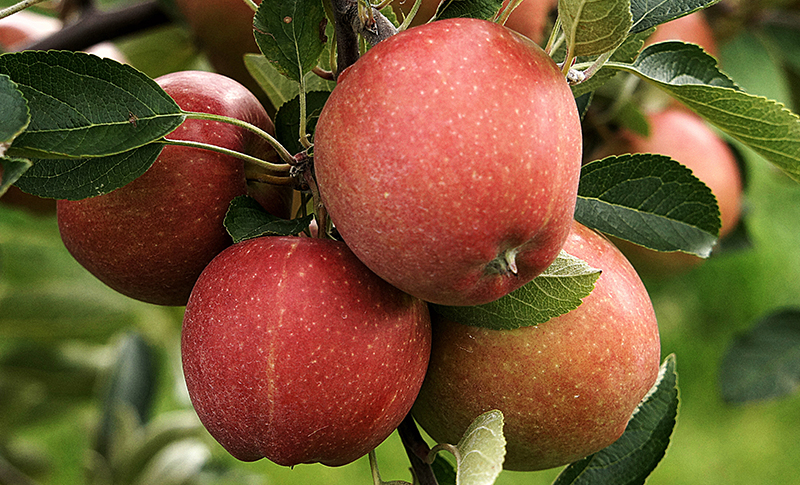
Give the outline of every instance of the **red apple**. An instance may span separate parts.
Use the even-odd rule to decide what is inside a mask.
[[[712,29],[702,9],[693,13],[665,23],[658,26],[655,31],[647,40],[645,46],[660,42],[674,40],[693,43],[703,47],[706,52],[714,57],[718,57],[718,52],[716,40]]]
[[[58,222],[64,244],[77,261],[107,285],[132,298],[161,305],[184,305],[197,278],[208,262],[232,243],[222,223],[231,199],[246,193],[244,165],[240,159],[206,150],[167,145],[149,170],[131,183],[108,194],[82,200],[58,202]],[[183,71],[162,76],[155,81],[185,110],[214,113],[245,120],[267,131],[273,131],[272,122],[254,95],[237,82],[218,74],[196,71]],[[268,144],[250,132],[222,122],[187,120],[167,138],[205,142],[265,158],[274,158],[274,152]],[[273,188],[272,204],[267,208],[275,215],[287,217],[291,195],[285,189]]]
[[[243,58],[248,53],[260,53],[253,32],[253,21],[255,12],[241,0],[175,0],[175,4],[183,16],[199,48],[205,55],[215,71],[232,78],[243,84],[254,93],[261,94],[262,90],[246,68]],[[255,0],[255,4],[260,4],[262,0]]]
[[[368,453],[390,434],[409,411],[422,383],[430,354],[430,321],[426,304],[390,286],[368,270],[341,241],[302,237],[261,237],[236,244],[219,254],[202,273],[187,305],[183,326],[181,349],[186,384],[197,414],[212,436],[235,457],[248,462],[264,457],[283,466],[319,462],[331,466],[345,465]]]
[[[646,290],[634,269],[612,243],[594,231],[575,223],[564,247],[565,251],[603,270],[594,289],[577,309],[538,325],[507,331],[491,330],[463,325],[432,315],[433,347],[428,372],[412,413],[423,429],[439,442],[456,443],[473,419],[487,410],[498,409],[504,413],[504,430],[507,446],[504,468],[512,470],[537,470],[555,467],[578,460],[611,444],[619,438],[637,406],[654,384],[659,371],[660,341],[655,314]]]
[[[737,225],[741,216],[743,193],[743,184],[739,165],[731,148],[697,115],[681,107],[671,107],[664,110],[646,115],[650,128],[649,136],[645,137],[625,129],[620,131],[594,154],[594,159],[627,153],[656,153],[669,156],[692,170],[695,176],[706,184],[716,197],[719,207],[721,220],[720,239],[730,233]],[[650,250],[634,244],[614,239],[641,274],[649,276],[677,274],[698,264],[704,260],[691,254],[678,252],[666,253]]]
[[[558,67],[536,44],[493,22],[470,19],[453,19],[434,22],[403,31],[372,48],[343,74],[320,115],[315,134],[315,167],[321,198],[343,239],[368,267],[398,288],[426,301],[448,305],[472,305],[492,301],[527,283],[552,263],[569,231],[576,199],[582,147],[580,122],[573,95]]]
[[[522,34],[535,42],[540,43],[544,40],[544,36],[547,25],[547,19],[550,12],[557,7],[557,0],[524,0],[512,13],[504,25]],[[413,26],[421,25],[429,21],[435,14],[441,0],[423,0],[417,13],[412,23]],[[393,1],[394,9],[400,16],[408,14],[411,10],[415,2],[411,0]],[[503,6],[508,5],[508,0],[504,0]]]

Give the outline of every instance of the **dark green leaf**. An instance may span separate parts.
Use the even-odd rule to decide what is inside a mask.
[[[324,32],[326,19],[321,0],[291,0],[285,1],[265,0],[260,5],[254,19],[254,26],[256,42],[268,61],[283,75],[299,83],[302,77],[315,67],[326,43]]]
[[[433,471],[439,485],[457,485],[456,479],[456,467],[440,454],[438,454],[431,465]]]
[[[152,143],[121,154],[89,159],[44,159],[34,160],[34,165],[18,180],[16,185],[26,192],[42,197],[59,199],[78,200],[108,193],[129,183],[144,173],[155,162],[163,147],[162,143]]]
[[[581,0],[558,0],[558,10],[568,47],[573,56],[584,56],[599,55],[613,50],[620,46],[626,39],[632,23],[629,0],[611,0],[603,1]]]
[[[658,381],[650,393],[639,406],[630,421],[623,435],[612,445],[565,468],[553,485],[643,485],[647,477],[655,468],[666,452],[675,423],[678,406],[677,376],[675,372],[675,358],[674,354],[667,357],[662,365]]]
[[[276,139],[293,154],[303,151],[304,147],[299,143],[300,111],[300,101],[298,95],[280,107],[275,117]],[[306,94],[306,133],[310,135],[313,134],[319,115],[330,94],[328,91],[313,91]]]
[[[302,218],[289,220],[281,219],[265,211],[256,200],[248,196],[240,196],[232,200],[224,221],[224,225],[234,242],[239,242],[248,239],[263,236],[284,236],[295,235],[307,229],[314,217],[312,214]]]
[[[653,154],[630,154],[617,157],[610,157],[587,164],[582,169],[575,219],[583,224],[608,234],[660,251],[682,251],[708,258],[720,229],[719,210],[714,195],[704,183],[695,177],[689,169],[669,157]]]
[[[156,82],[130,66],[89,54],[63,51],[25,51],[0,56],[0,73],[10,76],[28,101],[31,120],[26,130],[15,139],[8,151],[8,155],[29,158],[74,158],[106,156],[125,152],[144,145],[165,136],[182,123],[184,116],[175,101],[164,92]]]
[[[614,52],[610,58],[610,61],[622,63],[632,63],[636,59],[644,44],[646,38],[652,34],[653,30],[650,30],[629,36]],[[579,84],[572,86],[573,95],[577,97],[583,94],[594,91],[607,82],[618,73],[614,69],[602,68],[587,80]],[[582,70],[588,68],[597,58],[597,56],[584,56],[577,59],[575,67]]]
[[[750,95],[740,90],[730,78],[717,69],[715,60],[696,45],[679,42],[663,42],[647,47],[633,65],[615,64],[611,67],[635,73],[662,89],[730,136],[748,146],[796,180],[800,182],[800,118],[781,104],[763,97]]]
[[[449,319],[467,325],[499,330],[507,330],[540,324],[574,309],[580,305],[583,298],[591,292],[601,271],[591,267],[583,261],[562,251],[558,258],[550,267],[528,284],[493,302],[477,306],[457,307],[431,305],[432,310]]]
[[[299,94],[299,84],[290,80],[278,72],[276,68],[266,60],[265,55],[247,54],[245,58],[245,63],[250,73],[264,90],[273,106],[279,107]],[[324,79],[313,72],[305,75],[306,92],[319,91],[332,91],[336,82]]]
[[[473,18],[485,20],[491,20],[495,18],[504,4],[502,0],[444,0],[439,5],[434,18],[438,20],[450,18]]]
[[[633,25],[631,28],[631,33],[638,33],[666,22],[705,8],[718,2],[720,0],[631,0],[631,9],[633,20]]]
[[[721,364],[719,379],[723,398],[726,402],[737,404],[783,397],[793,393],[800,387],[800,309],[792,308],[779,311],[765,317],[746,333],[737,337],[726,351]]]
[[[8,190],[8,188],[12,185],[28,170],[32,167],[32,162],[25,159],[15,159],[3,157],[0,157],[0,179],[0,197]]]
[[[0,117],[0,156],[3,156],[7,147],[28,125],[30,118],[27,102],[15,83],[6,75],[0,75],[0,113],[3,113]]]

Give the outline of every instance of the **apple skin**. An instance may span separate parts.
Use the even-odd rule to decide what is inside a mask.
[[[253,21],[255,12],[241,0],[175,0],[175,4],[185,20],[199,48],[205,55],[215,71],[236,80],[261,97],[263,91],[247,69],[243,60],[244,55],[250,53],[260,54],[253,32]],[[260,4],[262,0],[254,0],[256,4]]]
[[[185,305],[195,281],[207,263],[232,242],[222,223],[231,199],[247,193],[244,163],[239,159],[207,150],[167,145],[149,170],[137,179],[123,187],[104,195],[76,201],[59,200],[57,204],[58,225],[65,246],[77,261],[108,286],[132,298],[160,305]],[[216,113],[247,121],[269,132],[275,131],[272,123],[255,96],[234,80],[215,73],[195,71],[182,71],[161,76],[155,80],[184,110]],[[274,149],[249,131],[221,122],[188,119],[166,138],[200,141],[274,160]],[[287,217],[291,200],[291,189],[272,187],[273,196],[265,208],[277,216]]]
[[[462,325],[432,314],[433,348],[427,376],[411,414],[428,434],[438,442],[456,443],[473,419],[485,411],[499,408],[504,414],[504,430],[507,446],[504,468],[521,471],[547,469],[576,461],[613,443],[623,432],[634,410],[656,381],[660,362],[660,340],[655,314],[646,290],[634,269],[609,240],[576,222],[564,246],[565,251],[602,270],[594,289],[577,309],[538,325],[507,331],[492,330]]]
[[[524,0],[512,13],[506,22],[505,26],[527,37],[540,45],[544,39],[545,30],[547,26],[547,18],[549,14],[557,5],[557,0]],[[436,12],[441,0],[423,0],[411,26],[422,25],[430,20]],[[410,12],[415,2],[410,0],[392,2],[393,7],[398,15],[405,15]],[[507,0],[502,3],[504,7],[508,4]]]
[[[410,410],[422,382],[430,355],[431,331],[427,305],[387,284],[367,269],[341,241],[303,237],[262,237],[235,244],[216,257],[202,273],[187,305],[183,324],[181,350],[186,385],[198,415],[212,436],[236,458],[250,462],[264,457],[283,466],[320,462],[329,466],[341,466],[366,454],[388,437]]]
[[[736,227],[741,217],[743,194],[743,183],[739,165],[731,148],[697,115],[681,107],[670,107],[663,110],[646,114],[650,129],[648,138],[623,128],[595,152],[592,158],[597,159],[627,153],[656,153],[669,156],[692,170],[693,174],[710,188],[717,200],[720,211],[721,226],[719,237],[723,238]],[[704,259],[691,254],[679,252],[657,252],[617,238],[613,239],[641,275],[647,278],[680,274],[700,264]]]
[[[408,29],[376,45],[343,73],[320,115],[315,132],[315,167],[321,198],[344,241],[369,268],[400,289],[429,302],[450,305],[473,305],[492,301],[527,283],[553,262],[570,229],[576,198],[582,147],[580,122],[572,93],[554,62],[534,43],[495,23],[471,19],[447,19]],[[504,260],[515,257],[516,274]]]
[[[657,26],[656,31],[645,41],[645,46],[660,42],[675,40],[697,44],[703,48],[706,52],[714,57],[718,57],[718,49],[716,39],[713,31],[706,17],[705,12],[701,10]]]

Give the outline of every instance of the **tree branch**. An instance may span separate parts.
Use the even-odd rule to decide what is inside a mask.
[[[431,449],[423,439],[410,413],[403,420],[397,429],[402,442],[406,450],[416,480],[414,483],[420,485],[439,485],[430,465],[425,461]]]

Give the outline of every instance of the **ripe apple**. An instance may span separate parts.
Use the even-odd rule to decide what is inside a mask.
[[[557,0],[524,0],[512,13],[506,22],[505,26],[522,34],[537,43],[541,43],[544,39],[545,30],[547,26],[547,19],[550,12],[557,7]],[[413,26],[421,25],[429,21],[435,14],[441,0],[423,0],[417,13],[412,23]],[[415,2],[410,0],[396,1],[392,4],[396,12],[400,15],[407,15],[411,10]],[[508,5],[508,0],[504,0],[503,6]]]
[[[187,387],[198,416],[213,437],[236,458],[250,462],[264,457],[283,466],[319,462],[331,466],[345,465],[368,453],[390,434],[409,411],[422,383],[430,354],[431,336],[427,305],[387,284],[367,269],[341,241],[303,237],[262,237],[235,244],[216,257],[202,273],[188,302],[183,323],[181,350]]]
[[[104,195],[77,201],[58,200],[57,214],[59,227],[64,244],[77,261],[107,285],[132,298],[161,305],[184,305],[197,278],[208,262],[232,242],[221,222],[232,199],[247,192],[244,165],[240,159],[206,150],[168,145],[147,172],[126,186]],[[219,74],[196,71],[170,73],[155,80],[184,110],[210,112],[245,120],[267,131],[274,129],[271,121],[255,96],[237,82]],[[274,157],[274,152],[268,144],[250,132],[226,123],[189,119],[167,138],[205,142],[266,158]],[[285,189],[273,187],[272,202],[268,208],[275,215],[287,217],[291,196]]]
[[[512,470],[537,470],[555,467],[578,460],[611,444],[619,438],[637,406],[654,384],[659,371],[660,341],[655,314],[646,290],[634,269],[609,240],[582,225],[575,223],[563,249],[602,271],[594,289],[577,309],[538,325],[503,331],[466,326],[432,314],[433,344],[429,369],[412,413],[423,429],[439,442],[456,443],[473,419],[487,410],[498,409],[504,413],[504,430],[507,446],[504,468]]]
[[[261,88],[248,71],[243,60],[245,53],[260,53],[253,32],[253,21],[255,12],[241,0],[175,0],[175,4],[185,20],[199,48],[205,55],[215,71],[236,80],[258,95],[262,93]],[[260,4],[262,0],[255,0],[255,4]]]
[[[739,165],[731,148],[697,115],[681,107],[670,107],[660,111],[646,114],[650,129],[649,137],[645,137],[625,129],[621,130],[595,153],[594,159],[627,153],[657,153],[669,156],[692,170],[695,176],[706,184],[716,197],[720,211],[721,225],[719,237],[723,238],[736,227],[741,216],[743,193],[743,183]],[[679,252],[666,253],[650,250],[634,244],[615,239],[617,244],[641,274],[645,276],[665,276],[679,273],[698,265],[703,259],[690,254]]]
[[[718,50],[715,36],[703,10],[700,10],[693,13],[665,23],[658,26],[653,34],[645,42],[645,46],[660,42],[674,40],[693,43],[703,47],[706,52],[714,57],[718,57]]]
[[[369,268],[400,289],[429,302],[450,305],[472,305],[492,301],[532,280],[555,259],[568,233],[575,205],[582,147],[580,122],[573,95],[557,65],[534,43],[493,22],[471,19],[447,19],[408,29],[376,45],[343,73],[320,115],[315,132],[315,167],[321,198],[344,241]]]

